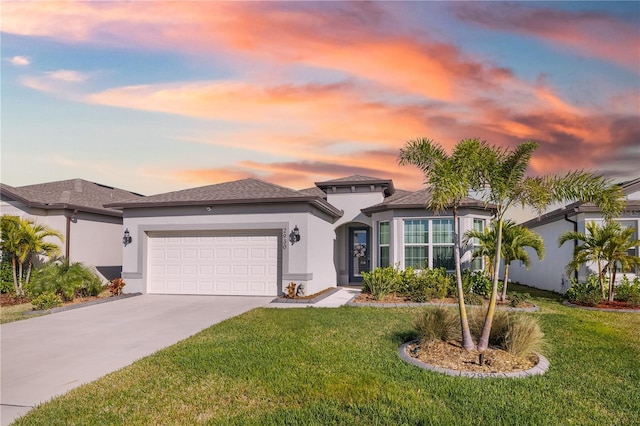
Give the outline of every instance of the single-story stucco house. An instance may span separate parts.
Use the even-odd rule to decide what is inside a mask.
[[[362,282],[362,272],[377,266],[398,265],[401,269],[408,266],[453,268],[453,223],[450,211],[435,215],[425,208],[428,193],[424,190],[412,192],[395,189],[392,180],[357,175],[318,183],[306,190],[295,190],[251,178],[106,204],[109,209],[120,209],[123,213],[123,226],[129,230],[133,242],[123,248],[123,277],[127,284],[126,292],[174,294],[257,295],[275,296],[281,294],[289,283],[302,284],[305,294],[312,294],[330,287]],[[486,227],[492,214],[482,201],[466,198],[459,211],[461,231]],[[471,251],[463,255],[464,267],[482,268],[481,262],[471,262]]]
[[[58,239],[50,240],[60,245],[63,255],[72,262],[81,262],[88,266],[93,266],[105,279],[110,280],[120,276],[122,261],[123,231],[121,210],[104,207],[105,204],[117,201],[142,198],[140,194],[80,179],[65,180],[17,187],[4,184],[0,184],[0,213],[28,218],[39,224],[44,224],[60,232],[65,240],[62,244]]]
[[[580,281],[584,281],[590,273],[597,273],[597,267],[589,265],[580,269],[577,274],[567,274],[566,267],[573,257],[574,242],[566,242],[562,247],[558,247],[558,238],[564,231],[571,231],[586,232],[586,223],[593,221],[601,224],[604,220],[600,209],[591,203],[576,202],[538,217],[522,224],[543,237],[546,253],[545,257],[541,262],[531,249],[527,248],[531,261],[531,267],[529,271],[519,262],[513,262],[510,267],[509,276],[511,281],[543,289],[564,293],[571,285],[570,278],[576,278]],[[615,219],[623,226],[635,229],[634,239],[638,239],[638,229],[640,229],[640,177],[620,184],[625,195],[626,206],[621,216]],[[623,271],[632,281],[638,274],[637,270],[619,271],[618,278],[622,278]],[[636,247],[629,251],[634,255],[640,254],[640,247]]]

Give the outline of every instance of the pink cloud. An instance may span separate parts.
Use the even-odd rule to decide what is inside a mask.
[[[492,4],[467,2],[458,2],[451,6],[459,18],[467,22],[475,23],[491,29],[535,36],[548,42],[554,46],[560,45],[566,49],[575,50],[586,56],[612,62],[635,72],[640,72],[640,32],[637,26],[604,13],[590,12],[573,12],[533,7],[517,4],[501,4],[499,8]]]

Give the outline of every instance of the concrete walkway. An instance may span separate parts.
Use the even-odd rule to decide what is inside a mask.
[[[265,307],[274,308],[294,308],[317,307],[324,307],[335,308],[344,305],[361,292],[360,289],[348,287],[344,287],[335,293],[313,304],[295,303],[281,303],[273,302]]]
[[[190,336],[216,323],[269,303],[273,297],[144,295],[1,325],[1,378],[0,397],[1,425],[7,425],[37,404],[47,401],[85,383],[90,382]]]

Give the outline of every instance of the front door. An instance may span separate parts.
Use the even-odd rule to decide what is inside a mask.
[[[370,227],[349,227],[349,278],[350,282],[358,283],[362,282],[362,273],[370,270]]]

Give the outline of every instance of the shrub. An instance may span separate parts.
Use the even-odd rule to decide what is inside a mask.
[[[60,296],[51,291],[44,291],[39,295],[31,300],[31,304],[33,305],[35,310],[45,310],[53,308],[61,305],[62,303]]]
[[[512,307],[518,307],[525,303],[529,301],[531,295],[527,293],[513,292],[509,294],[509,305]]]
[[[396,291],[398,284],[401,280],[400,275],[396,269],[390,266],[383,268],[377,268],[372,271],[362,273],[363,279],[363,287],[362,291],[366,293],[370,293],[375,299],[380,300],[385,296]]]
[[[640,305],[640,278],[637,277],[631,282],[625,274],[622,279],[620,284],[616,285],[614,289],[614,299],[618,301],[625,302],[629,302],[634,305]]]
[[[408,296],[411,294],[412,290],[416,285],[417,275],[413,267],[409,267],[404,270],[398,272],[398,277],[397,286],[396,290],[399,295]]]
[[[122,290],[126,284],[124,280],[121,278],[117,278],[113,280],[107,285],[107,288],[113,296],[119,295],[122,294]],[[292,283],[289,285],[294,284],[294,288],[296,283]]]
[[[536,318],[531,316],[518,315],[513,317],[509,323],[504,337],[503,348],[512,355],[520,357],[527,357],[535,353],[541,352],[544,346],[544,334],[541,330]]]
[[[4,255],[2,259],[0,266],[0,293],[14,293],[15,289],[13,281],[13,273],[11,261],[9,260],[8,256]]]
[[[569,302],[590,306],[597,306],[602,299],[602,295],[597,275],[591,273],[586,282],[579,282],[572,278],[571,280],[572,286],[566,291],[565,296]]]
[[[544,339],[544,335],[540,328],[536,318],[532,316],[528,316],[506,311],[495,311],[493,322],[489,339],[489,343],[502,349],[515,356],[522,357],[526,357],[542,350],[545,344]],[[472,335],[480,335],[485,318],[485,314],[484,310],[472,310],[469,314],[469,324]]]
[[[425,310],[418,314],[414,322],[415,327],[421,342],[429,342],[438,340],[447,341],[459,338],[460,332],[460,322],[455,310],[449,308],[439,307],[432,307]]]
[[[409,290],[409,295],[412,301],[423,302],[433,299],[441,299],[446,297],[451,286],[451,278],[446,272],[445,268],[437,268],[423,270],[415,276],[412,286]]]
[[[483,297],[488,297],[491,293],[492,283],[489,277],[480,271],[475,271],[470,275],[471,281],[471,292]]]
[[[480,306],[484,304],[484,299],[480,296],[474,293],[470,293],[464,296],[465,300],[465,304],[472,305],[476,305]]]
[[[54,262],[48,263],[34,272],[34,276],[27,287],[27,291],[30,297],[34,298],[47,291],[55,293],[62,296],[63,300],[72,300],[76,297],[97,296],[103,288],[100,280],[96,274],[81,263],[78,262],[70,264],[67,259],[61,262]]]

